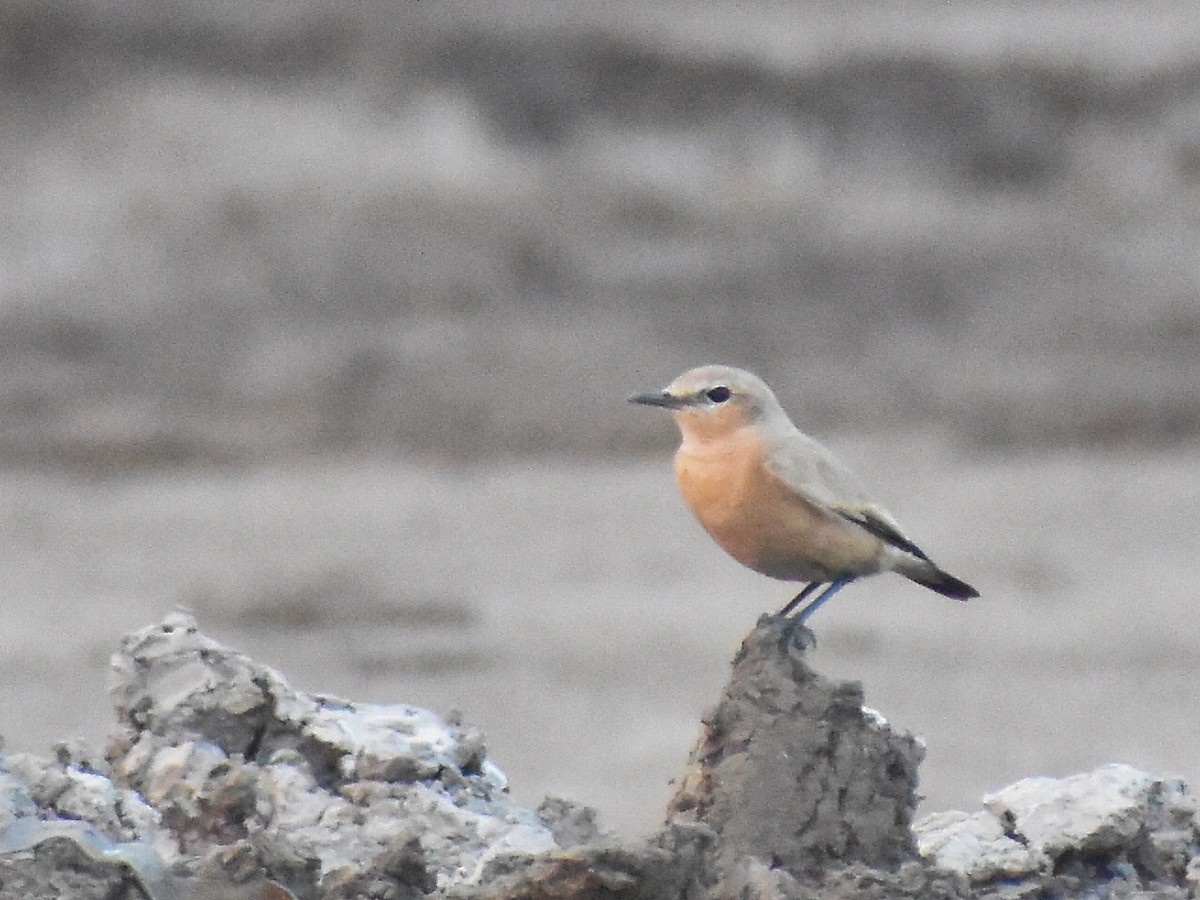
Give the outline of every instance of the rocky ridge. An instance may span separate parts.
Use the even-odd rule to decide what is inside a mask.
[[[1116,764],[1065,779],[1029,778],[987,796],[978,811],[940,813],[913,824],[923,744],[864,705],[860,684],[827,680],[807,666],[804,653],[812,635],[771,616],[761,619],[736,656],[729,682],[703,726],[660,831],[641,844],[621,844],[598,828],[593,810],[553,797],[532,811],[514,803],[478,729],[414,706],[365,704],[294,691],[280,674],[204,636],[190,616],[177,614],[125,638],[112,660],[111,693],[120,725],[104,751],[60,743],[50,759],[14,753],[0,763],[0,898],[98,897],[149,900],[383,898],[712,898],[921,897],[925,898],[1124,897],[1194,898],[1200,894],[1200,806],[1186,784]]]

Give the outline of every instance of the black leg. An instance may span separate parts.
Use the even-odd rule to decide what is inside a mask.
[[[803,623],[825,602],[843,587],[851,582],[854,578],[843,578],[832,582],[820,595],[813,600],[794,617],[794,621],[798,626]]]
[[[824,582],[815,581],[810,583],[797,595],[787,604],[781,609],[777,615],[784,617],[788,616],[791,612],[812,594]]]

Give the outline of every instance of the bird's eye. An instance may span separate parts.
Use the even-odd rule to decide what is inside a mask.
[[[731,392],[729,388],[724,386],[717,386],[705,392],[708,399],[715,403],[722,403],[728,400],[731,396]]]

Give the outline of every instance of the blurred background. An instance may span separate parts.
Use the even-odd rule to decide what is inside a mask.
[[[676,432],[666,416],[624,402],[701,362],[742,364],[768,379],[797,422],[840,452],[935,560],[982,590],[981,600],[958,605],[890,576],[855,585],[816,617],[818,669],[863,682],[868,703],[927,741],[922,812],[975,806],[983,792],[1029,774],[1065,775],[1112,760],[1200,780],[1200,634],[1196,633],[1200,420],[1200,19],[1189,2],[788,2],[364,0],[336,5],[310,0],[7,0],[0,8],[0,726],[8,750],[40,750],[75,735],[99,742],[113,725],[103,677],[121,634],[187,607],[208,633],[282,670],[297,687],[374,701],[417,703],[479,723],[521,802],[556,792],[599,807],[602,823],[631,836],[654,827],[742,634],[796,591],[741,569],[712,545],[677,498],[669,463]]]

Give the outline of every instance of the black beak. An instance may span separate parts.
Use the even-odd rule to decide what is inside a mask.
[[[684,399],[670,394],[664,391],[649,393],[637,394],[628,398],[628,402],[671,409],[677,409],[687,404]]]

